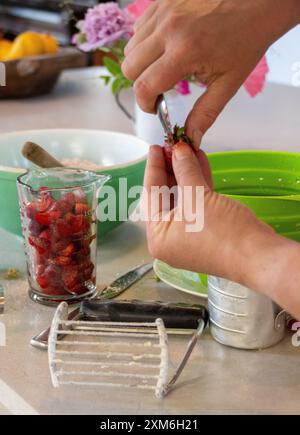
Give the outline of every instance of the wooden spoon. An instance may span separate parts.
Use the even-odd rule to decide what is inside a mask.
[[[64,167],[62,163],[57,160],[39,145],[29,141],[25,143],[22,149],[22,154],[25,158],[41,168],[45,168]]]

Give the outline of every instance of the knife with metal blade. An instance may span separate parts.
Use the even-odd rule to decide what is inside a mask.
[[[90,299],[105,300],[112,299],[118,296],[142,278],[146,274],[153,269],[153,264],[147,264],[141,265],[131,270],[118,278],[105,288],[101,291],[97,293]],[[37,335],[30,340],[30,344],[34,347],[47,350],[48,346],[48,340],[51,326]],[[68,320],[76,320],[80,315],[80,306],[69,313]]]

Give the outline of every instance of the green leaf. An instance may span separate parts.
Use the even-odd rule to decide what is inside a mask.
[[[122,75],[120,75],[116,77],[112,85],[112,92],[115,94],[119,92],[123,89],[125,89],[129,88],[133,86],[133,81],[128,80],[127,78]]]
[[[119,49],[124,51],[125,48],[128,43],[128,40],[126,39],[120,39],[118,45]]]
[[[102,47],[101,48],[100,46],[99,51],[101,51],[105,53],[110,53],[112,51],[110,47],[104,46]]]
[[[99,77],[104,81],[105,86],[106,84],[107,86],[110,82],[112,77],[111,76],[107,76],[103,75]]]
[[[119,92],[123,89],[124,81],[123,77],[119,77],[114,80],[112,84],[112,90],[113,94],[117,94]]]
[[[133,86],[133,81],[131,81],[127,79],[125,79],[123,87],[125,89],[127,89]]]
[[[127,46],[128,41],[126,40],[119,40],[115,45],[111,47],[112,52],[116,55],[116,57],[120,60],[124,59],[124,51],[126,44]]]
[[[103,62],[106,67],[110,73],[114,76],[122,75],[121,67],[119,63],[108,57],[104,57],[103,60]]]
[[[183,127],[179,128],[178,127],[177,134],[178,138],[182,137],[183,134],[184,136],[185,132],[185,128]]]

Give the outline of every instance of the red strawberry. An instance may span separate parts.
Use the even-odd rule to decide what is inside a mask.
[[[36,261],[36,265],[39,266],[39,265],[44,266],[46,262],[46,256],[37,252],[35,257]]]
[[[28,243],[32,246],[35,247],[35,244],[33,238],[29,237],[28,239]]]
[[[68,257],[72,255],[75,251],[76,249],[74,243],[73,244],[72,242],[68,244],[64,249],[60,251],[60,255],[63,256]]]
[[[31,236],[36,237],[40,234],[43,229],[43,226],[42,226],[34,220],[33,220],[31,221],[30,222],[28,228],[29,231]]]
[[[41,264],[38,264],[36,267],[36,274],[39,276],[44,274],[45,269],[45,265]]]
[[[78,258],[81,258],[85,259],[90,256],[90,253],[91,251],[89,246],[82,248],[81,250],[77,252]]]
[[[29,244],[35,248],[40,255],[45,254],[49,249],[50,244],[48,240],[30,237],[28,239]]]
[[[48,188],[46,187],[41,187],[39,190],[39,199],[37,204],[37,208],[39,212],[44,212],[48,210],[54,203],[55,200],[53,198],[49,192],[47,192]]]
[[[41,225],[48,225],[50,224],[50,220],[49,215],[48,213],[42,213],[38,212],[35,217],[37,223],[39,223]]]
[[[44,276],[46,280],[50,285],[55,284],[57,284],[61,282],[61,269],[58,267],[52,264],[50,264],[45,268],[44,272]]]
[[[46,276],[40,275],[36,277],[36,279],[40,287],[43,289],[47,288],[49,284],[45,277]]]
[[[62,296],[70,294],[68,293],[70,292],[64,291],[66,290],[61,287],[63,286],[55,285],[50,285],[43,289],[43,293],[50,296]]]
[[[48,228],[44,230],[39,234],[39,238],[42,239],[43,239],[50,242],[51,240],[51,232],[49,228]]]
[[[85,270],[89,269],[93,270],[94,268],[94,266],[92,262],[91,262],[89,257],[85,257],[85,259],[82,259],[81,263],[78,265],[78,269],[83,273]]]
[[[66,216],[66,220],[72,228],[73,234],[84,233],[88,231],[90,227],[90,225],[87,219],[82,215],[74,215],[70,213],[69,212]]]
[[[72,260],[70,257],[64,256],[58,256],[53,259],[53,260],[56,265],[63,266],[67,266],[71,264]]]
[[[37,207],[36,203],[32,202],[26,205],[26,214],[29,219],[34,219],[37,212]]]
[[[64,219],[58,219],[56,226],[55,233],[57,233],[58,237],[64,238],[79,234],[85,234],[89,232],[90,226],[89,220],[85,216],[81,215],[75,215],[72,213],[67,213],[64,217]]]
[[[40,256],[41,257],[43,256],[45,260],[44,261],[45,264],[52,256],[50,248],[51,247],[51,243],[45,240],[41,239],[39,239],[36,243],[36,248],[37,252]]]
[[[66,223],[66,219],[58,219],[54,232],[57,233],[57,236],[62,238],[64,239],[69,237],[73,234],[73,230],[71,225],[67,222]]]
[[[61,200],[66,202],[70,205],[74,206],[76,201],[76,198],[73,192],[68,192],[64,194],[61,198]]]
[[[61,212],[59,211],[49,211],[45,212],[40,212],[36,214],[35,219],[40,225],[49,225],[53,223],[55,223],[55,221],[61,217]]]
[[[63,215],[67,213],[72,211],[74,206],[73,203],[71,203],[63,199],[59,200],[58,200],[55,205],[55,210],[59,210],[62,214]]]
[[[171,173],[173,172],[172,161],[173,145],[166,144],[163,148],[164,155],[166,166],[166,168],[169,173]]]
[[[62,276],[63,281],[68,290],[72,290],[79,282],[78,281],[78,273],[77,266],[73,265],[69,265],[71,266],[68,266],[63,269]]]
[[[94,268],[94,266],[92,262],[89,262],[89,263],[85,269],[84,270],[84,276],[85,280],[87,280],[91,279]]]
[[[88,290],[88,289],[85,284],[81,284],[79,285],[78,285],[72,289],[72,293],[79,295],[86,293]]]
[[[58,253],[58,254],[68,246],[71,241],[71,239],[70,238],[67,238],[59,240],[53,242],[52,245],[52,250],[54,253]],[[52,232],[53,234],[53,230],[52,228]]]
[[[93,273],[94,268],[94,264],[90,261],[89,257],[84,260],[78,265],[78,269],[82,275],[83,276],[83,280],[86,281],[91,280]]]
[[[87,204],[83,203],[76,203],[75,206],[75,214],[79,215],[80,214],[86,214],[89,210],[89,206]]]

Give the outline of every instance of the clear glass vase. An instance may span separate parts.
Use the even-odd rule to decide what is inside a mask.
[[[96,281],[97,227],[96,217],[97,197],[98,190],[109,177],[100,175],[87,171],[72,169],[57,168],[44,170],[32,170],[18,177],[17,184],[18,188],[22,227],[24,235],[30,297],[35,301],[53,306],[61,301],[76,302],[83,298],[92,296],[96,289],[95,285]]]

